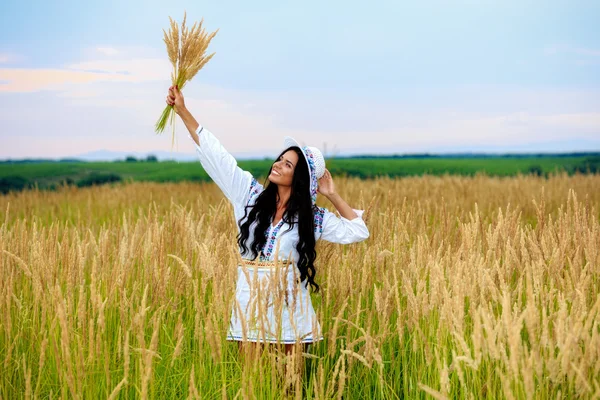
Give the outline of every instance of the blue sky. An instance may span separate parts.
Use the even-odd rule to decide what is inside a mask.
[[[443,152],[510,152],[600,150],[600,2],[586,1],[396,1],[212,2],[154,1],[24,2],[3,1],[0,30],[0,159],[32,157],[67,157],[98,150],[141,153],[172,149],[169,135],[154,135],[153,126],[163,108],[170,71],[161,35],[170,15],[179,21],[186,9],[189,22],[204,18],[207,30],[221,29],[209,48],[216,55],[185,90],[186,102],[199,121],[217,135],[232,153],[242,156],[274,155],[286,134],[306,143],[326,148],[329,154]],[[173,151],[185,154],[193,151],[182,124],[177,126],[177,143]]]

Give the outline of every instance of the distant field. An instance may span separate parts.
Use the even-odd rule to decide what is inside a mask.
[[[589,169],[593,172],[597,171],[600,166],[600,156],[585,157],[510,157],[468,158],[376,158],[338,159],[328,160],[328,167],[333,174],[344,174],[355,177],[366,178],[372,178],[378,176],[396,177],[421,175],[425,174],[432,175],[466,175],[470,176],[480,173],[492,176],[514,176],[520,174],[535,174],[539,175],[565,171],[570,173],[577,171],[584,172]]]
[[[344,175],[366,179],[381,176],[396,177],[420,175],[465,175],[469,176],[481,173],[491,176],[512,176],[520,174],[546,175],[557,172],[566,172],[570,174],[576,172],[595,172],[600,170],[600,155],[587,155],[583,156],[521,156],[458,158],[454,157],[358,158],[337,158],[328,160],[327,165],[333,175]],[[42,189],[53,189],[64,183],[80,186],[87,186],[118,181],[150,181],[154,182],[209,181],[209,177],[198,162],[154,162],[142,161],[128,162],[48,162],[26,163],[0,163],[0,180],[3,192],[36,186]],[[241,167],[249,171],[258,178],[266,175],[272,160],[249,160],[239,162]]]

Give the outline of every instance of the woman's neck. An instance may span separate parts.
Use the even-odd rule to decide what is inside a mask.
[[[287,186],[278,186],[277,207],[277,209],[285,208],[286,207],[288,202],[291,195],[291,187]]]

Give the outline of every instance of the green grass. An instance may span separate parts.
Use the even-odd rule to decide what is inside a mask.
[[[470,176],[480,173],[492,176],[514,176],[520,174],[548,175],[557,172],[595,172],[600,170],[600,156],[582,156],[564,157],[552,156],[528,157],[508,156],[507,157],[439,158],[435,157],[421,158],[334,158],[326,162],[333,175],[345,175],[366,179],[381,176],[398,177],[428,174],[433,175],[466,175]],[[76,184],[95,174],[106,175],[115,174],[125,181],[179,182],[184,181],[210,181],[209,177],[198,162],[152,162],[139,161],[135,162],[56,162],[22,163],[0,163],[0,180],[18,177],[23,178],[27,187],[36,186],[42,189],[53,189],[63,183]],[[268,171],[272,161],[266,159],[239,161],[240,167],[249,171],[258,178],[264,177]]]
[[[410,176],[426,174],[433,175],[474,175],[478,173],[482,173],[492,176],[512,176],[533,173],[548,174],[558,171],[572,172],[576,169],[587,170],[587,165],[594,167],[600,163],[600,157],[490,157],[488,158],[409,158],[393,159],[374,158],[334,159],[328,161],[328,167],[333,174],[345,174],[365,178],[370,178],[383,175],[394,177]]]

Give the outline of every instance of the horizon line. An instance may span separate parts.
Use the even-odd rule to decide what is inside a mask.
[[[554,152],[545,151],[511,152],[490,152],[480,151],[444,152],[445,153],[429,152],[399,153],[369,153],[346,155],[337,155],[324,158],[327,160],[336,159],[342,159],[389,158],[479,158],[492,157],[502,158],[519,157],[517,158],[532,157],[563,157],[600,156],[600,149],[596,150],[589,150]],[[149,152],[144,156],[132,154],[120,156],[110,159],[89,160],[84,156],[49,157],[51,158],[37,157],[11,158],[0,159],[0,163],[56,162],[126,162],[126,158],[134,158],[136,162],[144,162],[148,157],[153,156],[157,158],[156,162],[170,161],[189,162],[196,162],[194,153],[180,153],[179,159],[173,158],[166,158],[158,159],[158,155]],[[268,160],[274,157],[260,156],[243,158],[233,156],[239,161],[245,161]]]

